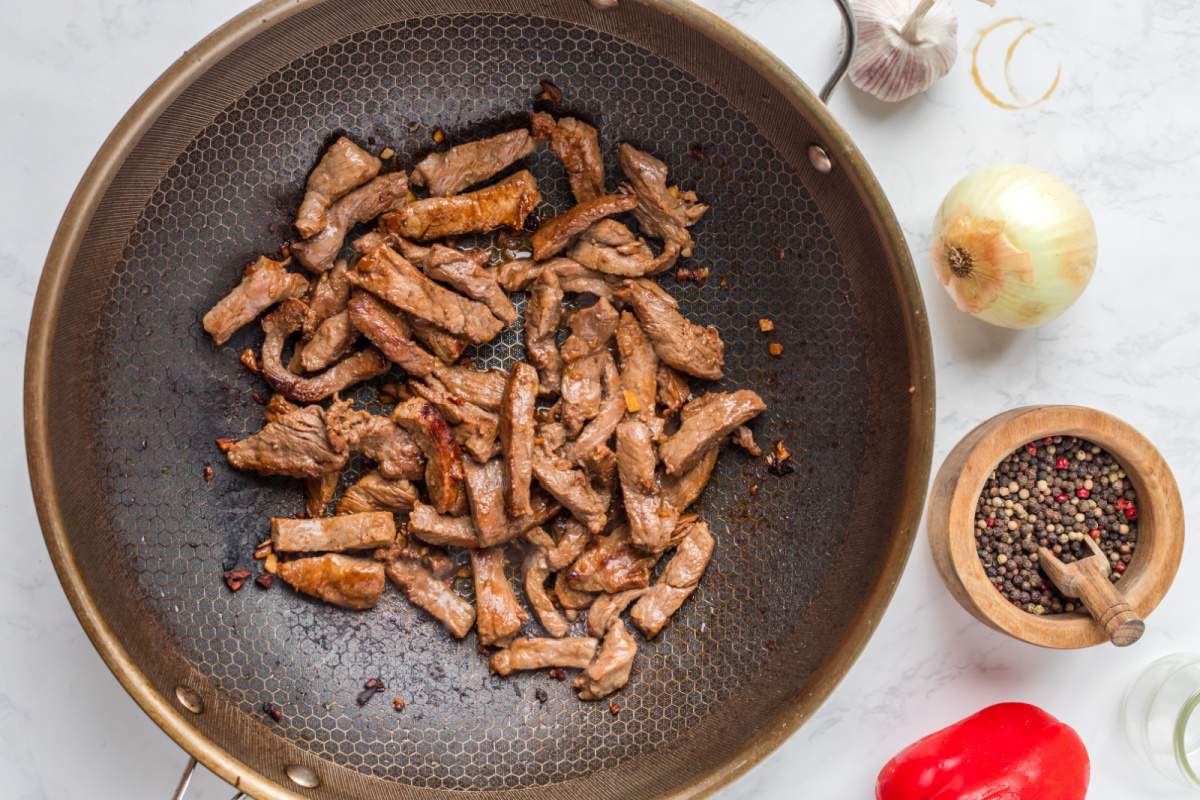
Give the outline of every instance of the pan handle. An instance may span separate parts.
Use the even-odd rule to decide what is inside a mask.
[[[194,757],[190,757],[188,762],[185,767],[178,784],[170,800],[183,800],[198,762]],[[239,791],[231,800],[240,800],[246,797],[245,793]]]
[[[823,103],[827,104],[834,91],[848,72],[857,46],[858,37],[856,23],[850,5],[850,0],[833,0],[842,17],[845,34],[845,42],[839,61],[831,75],[819,92],[818,97]],[[619,0],[587,0],[591,6],[599,10],[612,9],[618,6]]]

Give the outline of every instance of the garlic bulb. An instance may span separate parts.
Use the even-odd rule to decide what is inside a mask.
[[[956,59],[957,20],[950,0],[854,0],[852,6],[858,29],[858,45],[848,74],[854,86],[884,101],[897,102],[925,90],[950,70]]]
[[[1026,328],[1040,325],[1060,315],[1078,298],[1092,277],[1097,257],[1097,239],[1091,214],[1076,193],[1059,178],[1028,166],[1006,165],[982,169],[959,182],[944,199],[935,219],[932,258],[937,277],[963,311],[992,324],[1009,328]]]

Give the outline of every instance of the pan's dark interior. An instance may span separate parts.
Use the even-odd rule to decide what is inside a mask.
[[[777,92],[694,32],[634,3],[609,19],[578,1],[546,4],[544,17],[505,13],[519,3],[493,3],[493,10],[424,16],[399,9],[430,3],[329,3],[265,30],[184,93],[137,147],[94,219],[67,287],[51,373],[51,411],[64,419],[52,436],[52,452],[67,521],[86,581],[123,644],[167,698],[179,682],[202,688],[210,707],[196,724],[220,745],[272,777],[306,754],[323,762],[324,796],[417,796],[424,790],[552,790],[591,797],[636,796],[679,788],[735,750],[811,687],[861,619],[868,589],[903,549],[894,546],[918,435],[910,425],[911,348],[895,265],[868,205],[844,176],[818,176],[802,157],[812,128]],[[637,142],[669,163],[673,180],[697,191],[714,208],[698,227],[695,263],[713,270],[706,284],[667,282],[689,318],[719,326],[727,345],[727,387],[754,387],[771,407],[754,425],[761,444],[784,439],[799,465],[793,476],[770,476],[762,463],[729,448],[697,508],[717,534],[716,555],[701,588],[657,641],[644,645],[615,717],[605,703],[586,704],[544,673],[492,678],[471,637],[459,644],[392,590],[374,612],[352,613],[307,600],[283,587],[227,591],[221,571],[246,566],[272,515],[296,515],[303,505],[299,484],[232,472],[213,444],[216,437],[243,436],[260,427],[267,388],[240,366],[237,353],[262,339],[253,325],[218,350],[203,332],[198,319],[237,279],[243,265],[286,239],[304,177],[331,133],[344,130],[366,143],[394,148],[407,168],[441,127],[450,143],[520,124],[543,77],[564,92],[562,108],[599,126],[614,187],[616,142]],[[542,216],[565,208],[569,195],[559,164],[545,151],[531,161],[547,200]],[[516,329],[475,355],[479,365],[504,366],[523,355]],[[381,677],[388,691],[362,708],[354,703],[365,679]],[[260,711],[266,701],[282,710],[278,725]],[[778,326],[769,339],[757,329],[761,317]],[[767,355],[767,340],[783,343],[782,357]],[[393,695],[408,701],[403,714],[391,709]]]

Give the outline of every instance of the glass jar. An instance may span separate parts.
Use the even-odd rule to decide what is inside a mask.
[[[1175,782],[1200,791],[1200,654],[1183,653],[1167,656],[1152,663],[1134,682],[1126,694],[1122,706],[1122,723],[1127,738],[1135,753],[1159,772]]]

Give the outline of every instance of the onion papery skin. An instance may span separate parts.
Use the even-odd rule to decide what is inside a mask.
[[[1036,327],[1058,317],[1077,300],[1091,279],[1097,260],[1097,238],[1092,216],[1078,195],[1061,178],[1025,165],[1000,165],[982,169],[959,182],[945,198],[935,218],[932,258],[936,275],[961,310],[993,325],[1016,329]]]

